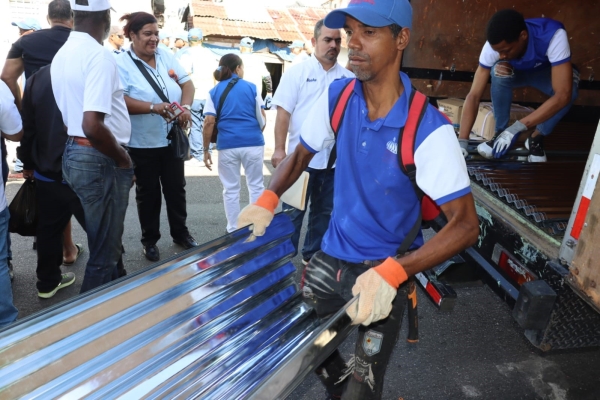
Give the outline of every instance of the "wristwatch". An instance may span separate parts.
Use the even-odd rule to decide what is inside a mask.
[[[150,114],[154,115],[155,114],[154,111],[154,104],[151,103],[150,108]]]
[[[187,109],[189,111],[191,111],[191,106],[186,104],[182,105],[181,106],[181,107]]]

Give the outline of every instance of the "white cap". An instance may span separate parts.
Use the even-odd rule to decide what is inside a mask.
[[[115,10],[111,8],[110,0],[70,0],[71,9],[75,11],[86,11],[91,12],[104,11],[110,9]]]

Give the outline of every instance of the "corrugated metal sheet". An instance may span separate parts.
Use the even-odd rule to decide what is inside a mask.
[[[212,2],[206,1],[199,1],[197,0],[192,2],[192,8],[193,16],[202,17],[211,17],[219,19],[228,19],[227,14],[225,8],[221,5],[216,4]]]
[[[222,36],[241,37],[248,36],[262,39],[283,40],[275,28],[273,24],[247,22],[241,21],[237,21],[208,17],[198,17],[194,16],[193,21],[194,27],[202,28],[204,36],[215,35]]]
[[[253,239],[247,227],[97,290],[87,293],[0,331],[0,399],[22,398],[37,399],[64,398],[111,399],[117,398],[146,399],[181,398],[228,399],[246,398],[250,395],[260,399],[280,398],[329,355],[351,331],[350,319],[342,309],[327,325],[320,325],[314,310],[303,303],[295,281],[296,268],[289,262],[294,250],[290,238],[294,228],[288,216],[279,213],[274,219],[265,236]]]

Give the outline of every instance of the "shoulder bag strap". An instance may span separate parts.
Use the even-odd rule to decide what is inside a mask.
[[[130,51],[126,51],[136,65],[142,74],[155,91],[162,101],[167,103],[171,103],[152,77],[150,75],[146,68],[140,60],[133,58]]]
[[[353,92],[356,80],[357,79],[352,79],[345,86],[340,93],[336,101],[333,112],[330,119],[330,123],[336,139],[329,158],[326,171],[331,171],[337,158],[337,135],[350,98]]]
[[[412,88],[412,91],[409,102],[409,110],[407,119],[404,127],[400,128],[399,147],[398,152],[399,164],[402,170],[408,177],[416,193],[419,200],[419,214],[413,226],[397,250],[397,254],[401,255],[406,253],[418,235],[421,229],[422,221],[421,201],[423,197],[423,193],[418,186],[416,182],[416,167],[414,161],[415,144],[417,131],[425,112],[427,108],[428,100],[426,96]]]
[[[225,100],[232,89],[239,80],[241,78],[233,78],[228,84],[221,96],[219,102],[219,104],[217,110],[216,120],[218,120],[220,114]]]

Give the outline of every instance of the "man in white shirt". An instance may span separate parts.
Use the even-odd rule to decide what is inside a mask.
[[[215,82],[213,74],[219,63],[219,57],[207,48],[202,45],[203,33],[200,28],[194,28],[189,30],[188,35],[190,48],[182,54],[177,52],[178,60],[191,78],[195,88],[195,97],[191,107],[192,121],[192,126],[190,134],[190,145],[191,155],[202,163],[204,159],[203,134],[202,136],[203,129],[204,117],[203,112],[209,90],[215,86]],[[212,152],[213,143],[208,151]]]
[[[316,23],[311,41],[315,49],[314,56],[292,67],[283,75],[272,102],[277,108],[277,116],[275,126],[275,150],[271,161],[275,168],[286,156],[285,144],[288,138],[288,153],[292,153],[298,144],[303,123],[308,119],[315,100],[320,97],[335,79],[355,76],[337,62],[341,43],[340,29],[330,29],[324,26],[322,19]],[[306,204],[310,201],[310,209],[308,227],[302,251],[303,263],[308,263],[313,254],[320,250],[322,238],[328,227],[333,205],[334,168],[327,169],[329,152],[320,152],[312,159],[307,170],[310,175]],[[305,212],[294,208],[283,202],[283,209],[292,211],[291,216],[296,229],[292,239],[297,252],[298,251],[300,232]]]
[[[109,0],[70,0],[74,16],[74,30],[65,44],[56,55],[51,66],[52,87],[57,104],[62,114],[69,136],[63,157],[63,177],[80,199],[84,208],[86,229],[90,254],[81,290],[84,292],[104,284],[118,277],[117,263],[122,254],[121,240],[124,227],[124,219],[133,178],[133,167],[131,159],[123,146],[128,144],[131,133],[131,126],[115,59],[112,53],[101,44],[108,36],[111,21]]]
[[[116,55],[117,55],[125,51],[123,47],[125,40],[123,29],[121,26],[111,26],[108,39],[106,40],[106,44],[107,48],[111,51]]]
[[[255,84],[257,89],[257,93],[262,97],[263,86],[263,82],[265,83],[266,95],[264,99],[265,107],[267,110],[271,108],[272,96],[272,81],[271,76],[264,62],[259,59],[256,55],[252,54],[254,41],[248,37],[244,37],[240,42],[240,56],[242,59],[244,66],[244,80],[248,81]]]
[[[2,81],[0,81],[0,130],[2,138],[13,141],[20,141],[23,133],[21,117],[15,104],[15,100],[8,86]],[[17,317],[18,312],[13,303],[10,274],[8,264],[8,247],[7,240],[0,240],[0,328],[15,321]],[[4,185],[0,185],[0,238],[5,238],[8,233],[8,225],[10,216],[4,191]]]

